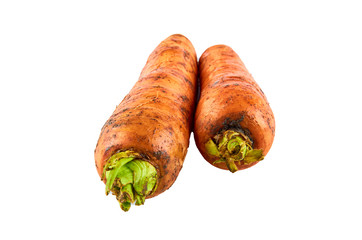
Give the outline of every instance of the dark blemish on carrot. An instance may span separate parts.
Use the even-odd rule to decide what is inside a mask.
[[[123,98],[126,100],[130,98],[131,96],[129,94],[125,96],[127,97]]]
[[[153,155],[158,159],[166,159],[167,161],[168,162],[170,158],[170,157],[167,153],[166,151],[160,150],[158,151],[153,152]]]
[[[109,151],[111,147],[107,147],[105,150],[105,153]]]
[[[115,138],[116,138],[116,134],[113,134],[112,137]]]
[[[188,102],[189,100],[189,98],[188,97],[183,95],[184,96],[181,96],[183,102]]]
[[[253,140],[251,137],[250,131],[247,129],[241,127],[240,124],[243,120],[244,120],[245,116],[243,111],[239,116],[239,117],[233,120],[230,118],[225,118],[224,122],[223,120],[222,127],[220,128],[215,127],[217,126],[212,126],[214,127],[209,129],[211,129],[211,134],[214,135],[214,136],[227,130],[233,130],[242,132],[245,135],[250,139],[253,144]]]
[[[111,125],[112,124],[116,121],[115,120],[111,118],[111,120],[110,118],[107,122],[106,121],[107,125]]]
[[[219,83],[219,80],[218,80],[214,82],[211,86],[213,87]]]
[[[150,74],[144,77],[143,79],[152,80],[154,81],[160,79],[165,79],[167,77],[167,73],[166,75],[162,70],[163,68],[161,67],[157,69],[158,71],[153,74]]]
[[[170,40],[177,43],[182,43],[180,42],[182,41],[177,39],[173,38]]]
[[[166,129],[168,132],[171,137],[173,135],[173,131],[172,127],[167,127]]]
[[[176,63],[186,68],[186,64],[183,62],[178,62]]]
[[[182,107],[181,108],[181,112],[186,115],[188,115],[188,112],[186,108]]]
[[[149,160],[149,157],[146,155],[142,153],[139,153],[143,159]]]
[[[229,96],[226,100],[225,102],[226,104],[230,101],[232,101],[233,97],[231,96]]]
[[[225,130],[232,128],[240,128],[240,124],[244,119],[245,116],[243,114],[239,119],[233,120],[229,118],[226,118],[222,124],[223,124],[223,128],[225,128]]]
[[[185,59],[189,59],[190,57],[190,53],[188,53],[188,52],[184,50],[183,53],[184,60]]]
[[[270,119],[268,116],[267,123],[269,128],[272,132],[274,136],[275,130],[275,128],[271,126]]]
[[[118,113],[122,113],[128,110],[129,110],[129,108],[125,108],[123,109]]]
[[[194,86],[191,81],[184,76],[183,77],[186,83],[187,82],[192,88],[193,90],[194,88]]]

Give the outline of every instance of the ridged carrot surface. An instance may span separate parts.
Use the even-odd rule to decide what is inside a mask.
[[[240,58],[230,47],[223,45],[217,45],[207,49],[200,58],[199,66],[200,78],[200,99],[198,103],[195,115],[194,132],[195,140],[198,148],[205,159],[216,167],[223,169],[228,169],[233,172],[253,166],[259,161],[263,159],[270,149],[273,142],[275,131],[275,122],[273,113],[263,92],[246,68]]]
[[[181,169],[187,152],[194,112],[197,87],[197,58],[194,48],[189,40],[184,36],[177,34],[169,37],[160,43],[148,58],[147,62],[140,75],[139,79],[129,93],[117,107],[111,116],[103,126],[95,151],[95,159],[97,170],[99,175],[107,185],[107,192],[112,191],[120,202],[123,209],[127,211],[130,203],[143,204],[145,198],[150,198],[156,196],[171,187],[178,175]],[[129,170],[133,171],[133,175],[127,174]],[[107,182],[107,176],[112,179]]]

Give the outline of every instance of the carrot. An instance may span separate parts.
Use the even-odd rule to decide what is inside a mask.
[[[101,178],[106,184],[106,194],[112,192],[116,197],[124,211],[128,211],[132,203],[139,205],[144,204],[145,199],[154,197],[171,187],[178,175],[182,167],[189,144],[190,134],[194,111],[197,86],[197,60],[195,51],[190,41],[184,36],[177,34],[169,37],[160,43],[150,56],[138,80],[130,92],[116,108],[112,115],[103,126],[95,151],[95,160],[98,173]]]
[[[209,48],[203,53],[199,61],[200,83],[200,98],[196,110],[194,124],[194,135],[197,146],[202,155],[208,162],[221,169],[228,169],[232,172],[250,167],[263,159],[271,147],[274,138],[275,128],[275,122],[273,114],[268,102],[264,94],[244,65],[237,54],[230,47],[223,45],[218,45]]]

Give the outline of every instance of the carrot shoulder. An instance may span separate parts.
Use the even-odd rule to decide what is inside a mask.
[[[200,99],[195,113],[194,134],[196,143],[198,148],[205,159],[216,167],[223,169],[228,169],[232,172],[250,167],[254,165],[259,161],[263,159],[271,147],[274,138],[275,126],[274,115],[264,94],[244,65],[237,54],[230,47],[223,45],[219,45],[208,48],[200,58],[199,70],[200,72]]]
[[[123,210],[127,211],[133,201],[138,205],[143,204],[145,199],[156,196],[170,187],[176,179],[182,167],[189,144],[190,128],[193,117],[195,103],[197,68],[197,60],[195,51],[190,41],[184,36],[177,34],[169,37],[159,44],[151,54],[137,82],[129,93],[117,107],[111,116],[103,126],[95,151],[95,160],[98,173],[106,185],[106,192],[112,192],[117,198]]]

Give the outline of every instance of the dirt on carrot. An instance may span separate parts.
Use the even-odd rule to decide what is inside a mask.
[[[208,162],[221,169],[227,169],[233,172],[253,166],[266,156],[272,145],[275,133],[275,122],[273,113],[263,92],[246,68],[240,58],[230,47],[223,45],[217,45],[207,49],[200,58],[199,66],[200,78],[200,99],[197,106],[194,123],[194,135],[197,146],[202,155]]]
[[[95,151],[95,160],[98,174],[106,184],[106,193],[113,192],[120,204],[122,209],[127,211],[132,203],[139,205],[143,204],[146,198],[154,197],[171,187],[178,175],[182,167],[188,147],[195,105],[195,99],[197,88],[197,59],[195,51],[190,41],[185,37],[179,34],[175,34],[162,41],[151,54],[138,80],[130,92],[117,107],[111,116],[103,126]]]

